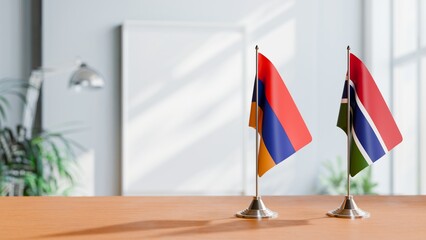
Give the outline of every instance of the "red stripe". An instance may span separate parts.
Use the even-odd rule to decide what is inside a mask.
[[[402,141],[402,136],[393,118],[391,113],[378,88],[373,78],[368,70],[361,60],[354,55],[350,54],[350,78],[354,83],[358,97],[369,114],[380,134],[388,150],[390,150]]]
[[[303,147],[312,140],[312,138],[307,127],[290,94],[281,77],[276,69],[270,61],[266,57],[259,53],[258,56],[258,70],[259,80],[263,82],[265,87],[265,92],[266,98],[275,114],[278,118],[295,150],[296,151]]]

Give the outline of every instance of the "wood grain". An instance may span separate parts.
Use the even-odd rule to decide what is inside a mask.
[[[259,221],[235,218],[234,214],[238,211],[246,208],[251,201],[251,197],[186,197],[21,197],[0,198],[0,239],[163,239],[308,239],[426,239],[426,196],[356,196],[355,199],[361,208],[371,213],[371,218],[354,220],[331,218],[324,215],[327,211],[338,207],[344,198],[340,196],[291,196],[263,197],[265,204],[271,209],[279,213],[279,218]]]

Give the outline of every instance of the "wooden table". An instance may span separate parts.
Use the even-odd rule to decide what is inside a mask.
[[[268,220],[251,220],[235,218],[234,214],[238,211],[246,208],[251,201],[251,197],[68,197],[0,197],[0,239],[154,239],[158,238],[177,239],[310,239],[426,239],[426,196],[355,196],[358,206],[371,213],[371,218],[354,220],[325,217],[326,212],[339,206],[344,197],[340,196],[281,196],[279,197],[263,197],[265,204],[271,209],[279,213],[279,218]]]

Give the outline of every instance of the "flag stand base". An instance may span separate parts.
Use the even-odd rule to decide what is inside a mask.
[[[348,218],[354,219],[357,218],[367,218],[371,215],[369,213],[364,211],[359,208],[358,207],[355,202],[352,195],[348,195],[350,196],[345,196],[345,198],[340,208],[338,208],[334,210],[328,212],[327,215],[331,217]]]
[[[253,199],[249,207],[246,209],[237,213],[235,217],[244,218],[255,218],[259,219],[264,218],[275,218],[279,215],[275,212],[274,212],[267,208],[263,202],[260,197],[253,197]]]

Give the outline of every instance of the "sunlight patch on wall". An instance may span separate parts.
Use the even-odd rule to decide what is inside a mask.
[[[241,125],[243,113],[242,105],[243,49],[243,37],[241,28],[199,27],[190,25],[172,26],[161,28],[142,28],[132,33],[132,39],[126,43],[133,49],[126,52],[128,81],[128,96],[125,97],[130,104],[126,113],[127,117],[125,130],[125,156],[123,167],[123,194],[173,195],[200,194],[240,194],[242,190],[242,130]],[[138,48],[137,46],[148,45],[154,42],[151,49]],[[156,52],[167,52],[168,57]],[[149,35],[148,40],[144,35]]]

